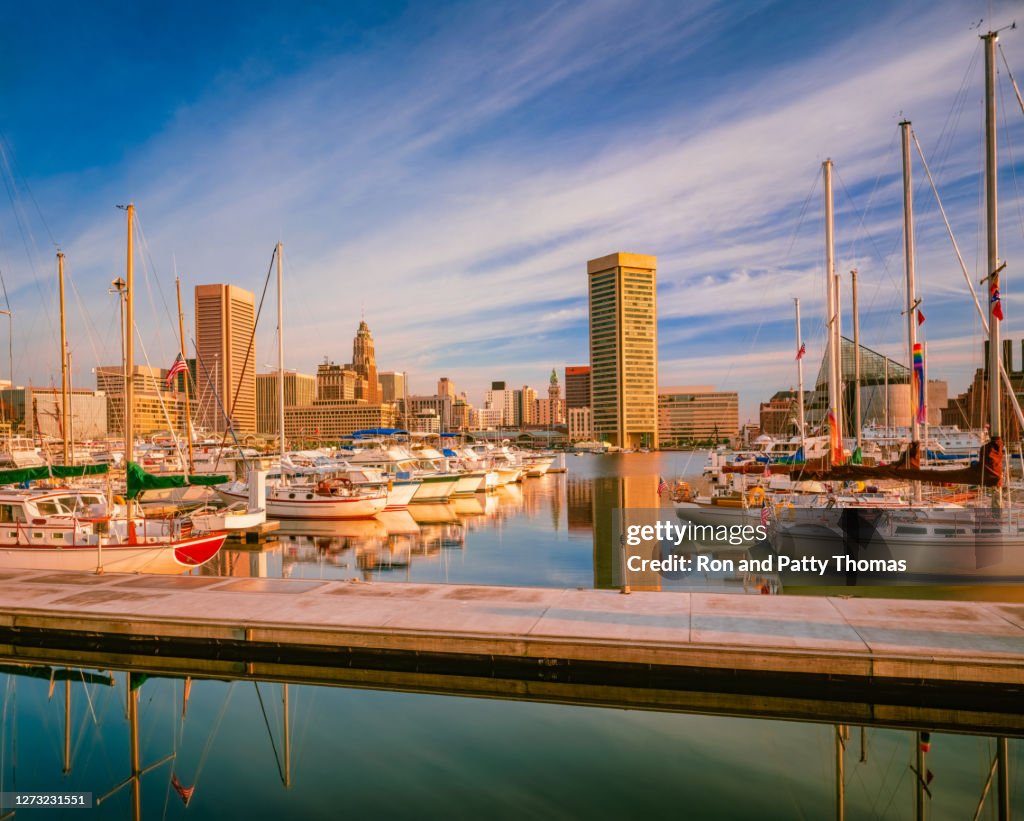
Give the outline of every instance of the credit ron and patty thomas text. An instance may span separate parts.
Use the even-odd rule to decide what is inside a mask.
[[[627,569],[633,572],[651,571],[656,572],[781,572],[785,571],[817,574],[823,576],[831,570],[838,573],[861,572],[907,572],[906,560],[859,559],[843,554],[829,557],[770,555],[760,559],[750,558],[735,560],[700,554],[690,557],[674,554],[658,559],[648,559],[634,554],[627,558]],[[624,543],[634,548],[645,543],[671,544],[677,547],[684,543],[698,540],[739,545],[754,539],[766,539],[767,529],[761,525],[726,526],[696,525],[692,524],[678,525],[668,522],[657,522],[656,524],[630,525],[626,528]]]

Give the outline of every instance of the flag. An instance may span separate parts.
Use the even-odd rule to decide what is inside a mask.
[[[181,783],[176,774],[172,772],[171,785],[181,798],[187,808],[195,790],[195,786],[185,788]]]
[[[915,343],[912,350],[913,358],[913,375],[914,393],[916,397],[916,418],[918,424],[924,424],[927,420],[927,414],[924,375],[924,355],[922,343]]]
[[[761,509],[760,516],[760,523],[762,527],[768,527],[769,521],[769,508],[767,504],[763,504]]]
[[[829,409],[826,419],[826,423],[829,429],[830,448],[833,466],[842,464],[844,455],[842,443],[836,415],[834,409]]]
[[[181,354],[179,353],[167,374],[165,381],[165,385],[168,390],[170,389],[173,381],[177,374],[187,371],[187,366],[185,361]]]
[[[668,490],[668,485],[663,477],[659,477],[659,483],[657,489],[657,493],[659,497]]]
[[[801,360],[806,353],[806,344],[802,343],[796,355],[796,360]]]
[[[999,320],[1003,320],[1003,314],[1001,304],[998,273],[993,273],[990,278],[990,300],[992,316]]]
[[[925,321],[925,316],[919,308],[917,311],[917,322],[918,326],[922,325]]]

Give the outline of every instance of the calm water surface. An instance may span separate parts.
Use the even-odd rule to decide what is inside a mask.
[[[0,777],[2,790],[84,790],[99,797],[130,780],[95,809],[63,813],[73,818],[132,818],[136,801],[142,818],[303,818],[384,817],[810,819],[835,818],[835,728],[831,725],[692,714],[674,714],[251,681],[191,680],[186,710],[184,679],[155,676],[135,680],[140,778],[132,780],[127,673],[91,660],[86,669],[15,664],[9,660],[0,667]],[[217,570],[230,574],[366,580],[607,587],[617,582],[609,508],[658,506],[657,480],[699,473],[703,453],[568,457],[569,474],[544,476],[490,497],[388,517],[381,522],[344,524],[316,534],[295,530],[269,551],[226,551]],[[846,743],[846,817],[896,819],[913,817],[913,733],[888,729],[868,728],[864,739],[854,726]],[[972,818],[996,749],[992,738],[934,733],[927,766],[932,773],[929,819]],[[1011,739],[1012,802],[1024,808],[1022,744]],[[194,791],[187,807],[171,781]],[[981,818],[995,818],[990,799]]]

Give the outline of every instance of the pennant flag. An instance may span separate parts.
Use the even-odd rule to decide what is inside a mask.
[[[181,798],[185,806],[188,806],[195,790],[195,786],[185,788],[181,783],[176,774],[172,772],[171,785]]]
[[[924,375],[924,355],[922,343],[914,343],[913,348],[913,373],[914,393],[916,397],[916,418],[918,424],[925,424],[927,416]]]
[[[169,370],[165,380],[165,385],[168,390],[170,389],[173,381],[177,374],[187,371],[187,366],[184,359],[179,352],[173,364]]]
[[[925,316],[923,312],[919,308],[917,311],[917,322],[918,326],[922,325],[925,321]]]
[[[801,360],[806,353],[806,344],[802,343],[796,355],[796,360]]]
[[[843,448],[836,416],[834,410],[830,409],[827,415],[826,420],[829,430],[830,446],[833,465],[838,465],[843,463]]]
[[[998,273],[993,273],[990,278],[990,299],[992,316],[1001,321],[1004,319],[1001,304]]]

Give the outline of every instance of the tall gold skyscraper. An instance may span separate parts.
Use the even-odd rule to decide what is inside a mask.
[[[236,434],[256,433],[256,353],[254,340],[250,349],[255,320],[254,293],[232,285],[212,284],[195,286],[197,366],[197,417],[202,425],[212,431],[223,431],[225,427],[225,413],[231,411],[231,420]]]
[[[595,436],[622,448],[658,447],[656,274],[657,257],[637,254],[617,253],[588,261],[591,377],[591,403]]]

